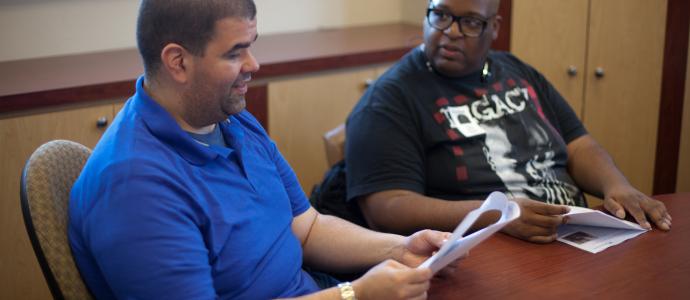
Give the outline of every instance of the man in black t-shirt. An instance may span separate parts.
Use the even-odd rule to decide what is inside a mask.
[[[499,0],[435,0],[430,2],[424,27],[424,44],[414,49],[370,87],[348,118],[346,152],[348,201],[359,201],[364,216],[371,228],[394,232],[412,232],[420,228],[452,230],[462,218],[492,191],[504,191],[522,206],[522,216],[504,229],[506,233],[529,241],[545,243],[555,240],[557,226],[565,221],[563,215],[569,210],[565,205],[587,206],[580,189],[603,197],[606,210],[623,219],[626,210],[644,227],[650,228],[647,217],[661,229],[670,230],[671,219],[662,203],[646,196],[631,186],[614,164],[608,154],[594,141],[565,100],[541,74],[510,54],[489,51],[490,44],[497,36],[501,17],[497,15]]]

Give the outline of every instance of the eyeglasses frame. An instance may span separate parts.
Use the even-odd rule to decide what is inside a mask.
[[[444,28],[440,28],[431,23],[430,16],[431,12],[436,11],[441,11],[436,6],[432,6],[427,8],[426,16],[427,22],[432,28],[442,31],[444,31],[453,26],[453,23],[457,23],[459,31],[466,37],[479,37],[483,35],[490,20],[496,16],[497,14],[490,16],[485,19],[480,17],[474,16],[458,16],[445,12],[442,13],[449,15],[452,19],[448,26]],[[482,21],[482,27],[481,32],[477,35],[469,35],[464,32],[462,26],[460,22],[463,18],[473,18]]]

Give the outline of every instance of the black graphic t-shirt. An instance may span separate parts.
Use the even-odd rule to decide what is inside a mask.
[[[348,200],[371,193],[393,189],[403,189],[438,198],[450,200],[483,199],[493,191],[503,191],[514,197],[525,197],[555,204],[585,206],[584,198],[567,171],[567,143],[585,134],[586,130],[568,104],[540,73],[506,52],[490,52],[490,75],[483,80],[480,71],[461,78],[449,78],[435,73],[427,67],[424,52],[419,48],[415,48],[370,87],[349,116],[347,124],[346,155]]]

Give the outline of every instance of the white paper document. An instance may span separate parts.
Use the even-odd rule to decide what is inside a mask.
[[[647,231],[638,224],[616,218],[603,212],[586,208],[570,206],[570,213],[564,215],[569,217],[567,224],[559,226],[557,240],[567,244],[592,253],[597,253],[610,247],[621,243],[626,240],[633,238]]]
[[[435,273],[464,254],[510,222],[514,220],[520,216],[520,207],[514,201],[509,201],[505,194],[498,192],[493,192],[483,203],[480,207],[468,213],[461,223],[457,226],[452,235],[436,254],[431,257],[418,267],[423,268],[428,267]],[[465,234],[482,214],[489,211],[499,211],[501,215],[498,221],[484,228],[465,236]]]

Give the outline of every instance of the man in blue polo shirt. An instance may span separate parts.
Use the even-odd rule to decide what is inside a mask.
[[[137,39],[146,72],[136,83],[136,93],[126,104],[94,150],[71,193],[69,236],[76,262],[88,287],[97,298],[148,299],[261,299],[309,295],[321,299],[359,298],[364,299],[389,299],[425,297],[432,276],[430,270],[411,268],[418,265],[442,244],[448,233],[425,231],[406,237],[369,231],[339,219],[318,214],[309,204],[293,172],[259,123],[244,109],[247,84],[259,66],[248,49],[257,38],[255,8],[252,0],[142,0],[137,27]],[[310,275],[302,270],[303,263],[315,269],[344,272],[362,271],[378,264],[358,280],[321,291]]]

